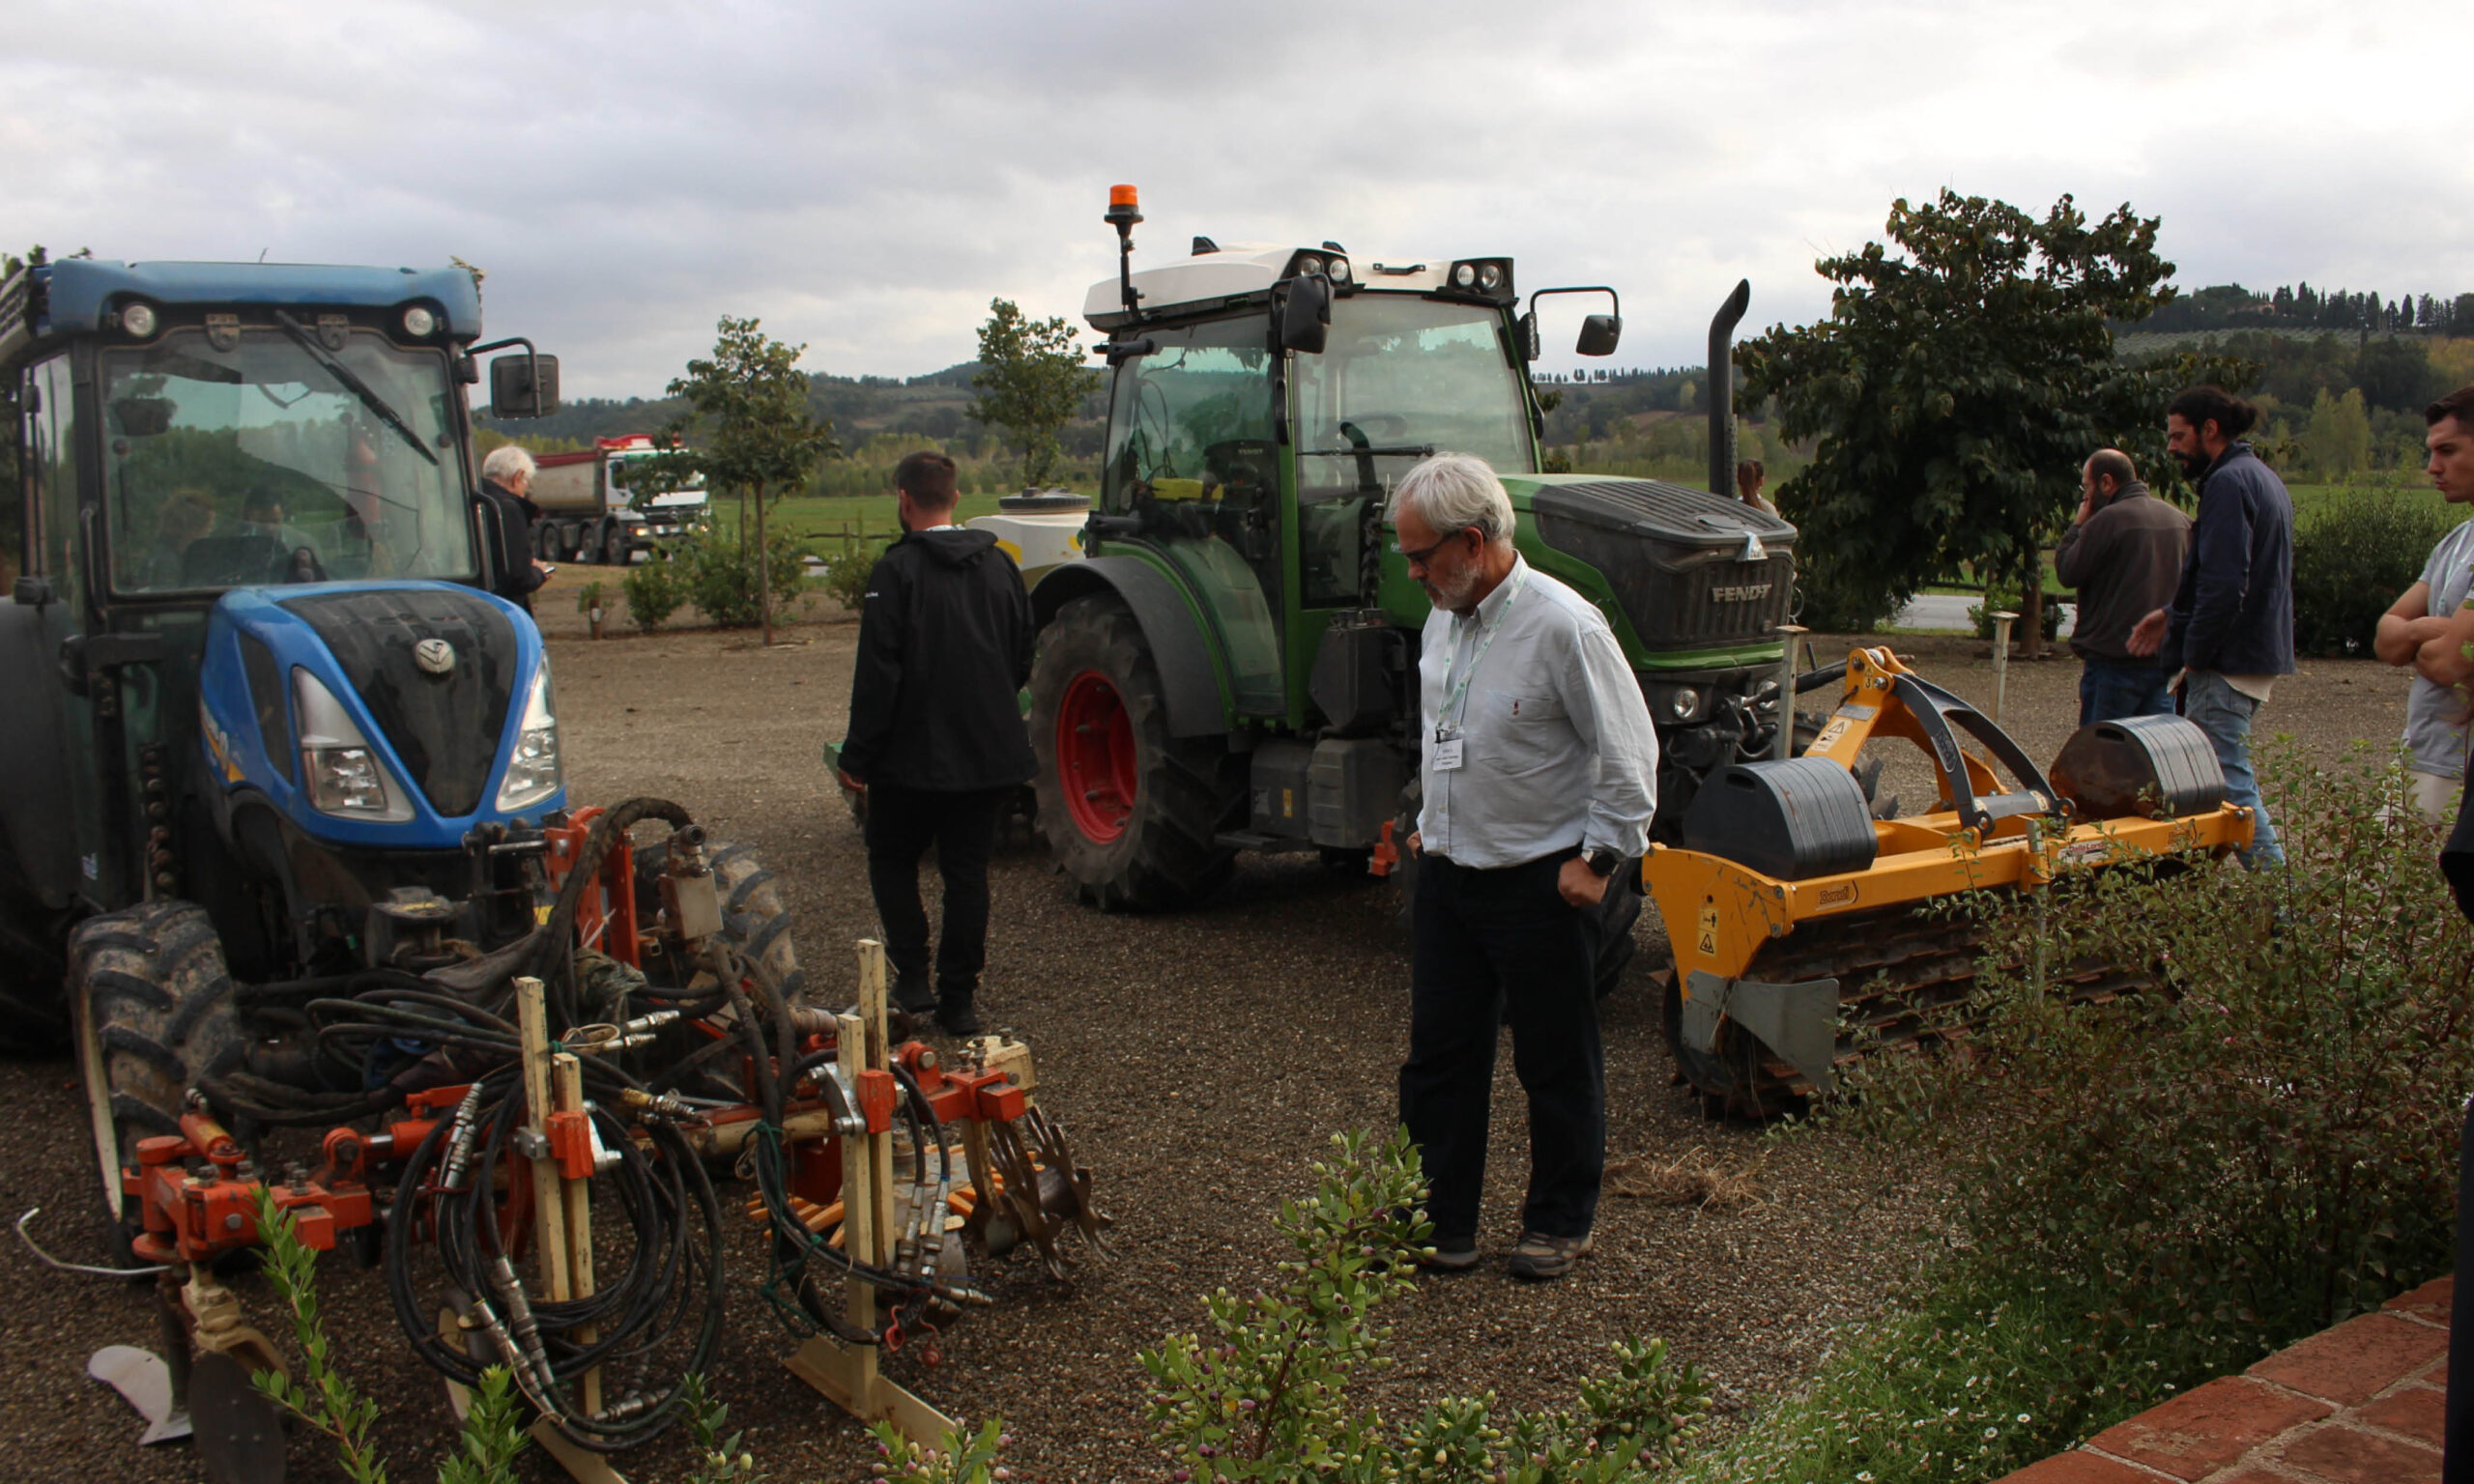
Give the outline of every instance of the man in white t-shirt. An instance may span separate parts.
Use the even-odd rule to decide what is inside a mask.
[[[2378,620],[2373,650],[2383,662],[2400,667],[2412,665],[2422,645],[2442,635],[2474,587],[2474,518],[2458,525],[2435,546],[2420,577]],[[2404,737],[2408,750],[2409,785],[2414,807],[2437,827],[2452,821],[2466,764],[2467,733],[2451,689],[2417,674],[2409,694]],[[2428,473],[2445,499],[2452,504],[2474,504],[2474,385],[2452,393],[2427,410]]]

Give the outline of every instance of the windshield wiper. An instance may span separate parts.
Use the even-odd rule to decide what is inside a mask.
[[[403,440],[434,467],[440,463],[439,458],[401,414],[346,364],[331,354],[296,320],[285,311],[279,309],[273,312],[277,322],[321,366],[367,408],[400,434]]]

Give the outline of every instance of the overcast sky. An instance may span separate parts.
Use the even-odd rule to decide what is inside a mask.
[[[164,2],[14,0],[0,93],[0,240],[129,258],[256,259],[439,266],[454,254],[483,268],[489,331],[527,334],[560,355],[569,395],[656,395],[726,314],[758,316],[820,371],[912,376],[969,358],[991,298],[1078,318],[1085,287],[1114,271],[1112,236],[1099,219],[1112,182],[1141,186],[1137,266],[1182,254],[1189,239],[1345,243],[1359,259],[1512,253],[1524,284],[1612,282],[1625,296],[1623,364],[1699,363],[1709,316],[1739,276],[1754,285],[1748,329],[1827,310],[1813,260],[1879,237],[1889,201],[1953,187],[2042,211],[2067,191],[2097,214],[2123,201],[2161,218],[2181,285],[2294,281],[2397,294],[2474,291],[2474,185],[2462,12],[2435,5],[1776,4],[1039,4],[1037,0],[706,1],[698,4]]]

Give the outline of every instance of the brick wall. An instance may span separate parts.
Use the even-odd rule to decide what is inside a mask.
[[[2452,1278],[2441,1278],[2260,1361],[2239,1376],[2220,1378],[2109,1429],[2083,1447],[2016,1471],[2001,1484],[2439,1484]]]

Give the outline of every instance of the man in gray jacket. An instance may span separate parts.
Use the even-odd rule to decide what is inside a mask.
[[[2141,617],[2171,603],[2188,544],[2191,522],[2181,511],[2154,496],[2138,478],[2134,462],[2118,449],[2105,448],[2090,456],[2083,468],[2083,504],[2054,556],[2057,578],[2079,593],[2071,647],[2083,662],[2079,725],[2142,716],[2173,714],[2166,671],[2154,655],[2134,655],[2127,643]]]

